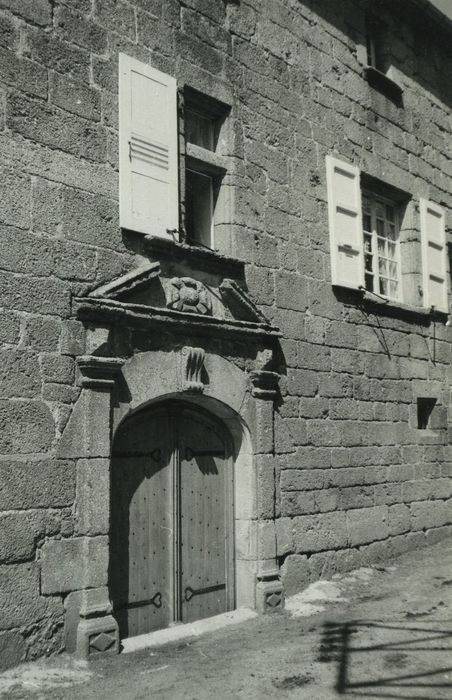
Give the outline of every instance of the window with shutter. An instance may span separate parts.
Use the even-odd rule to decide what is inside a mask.
[[[441,207],[426,199],[420,199],[420,206],[422,255],[423,283],[423,302],[425,307],[433,307],[440,311],[448,312],[447,268],[446,253],[445,212]]]
[[[363,233],[360,184],[360,172],[358,168],[335,158],[327,155],[326,160],[331,262],[332,284],[353,288],[357,288],[364,285]]]
[[[178,163],[177,94],[176,79],[128,56],[119,54],[119,133],[120,143],[119,156],[120,178],[120,225],[125,228],[165,238],[171,238],[171,231],[179,228]]]

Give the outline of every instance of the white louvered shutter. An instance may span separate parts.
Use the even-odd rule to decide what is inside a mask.
[[[447,265],[447,253],[445,223],[445,212],[441,207],[426,199],[420,199],[421,240],[422,246],[423,292],[423,302],[425,307],[433,307],[441,311],[448,312]]]
[[[174,78],[123,54],[119,54],[119,65],[120,210],[120,225],[125,228],[166,238],[171,238],[166,229],[177,229],[179,220],[178,179],[177,83]]]
[[[332,284],[354,288],[364,285],[363,235],[360,181],[360,172],[358,168],[348,164],[331,156],[326,156],[326,162],[330,243]]]

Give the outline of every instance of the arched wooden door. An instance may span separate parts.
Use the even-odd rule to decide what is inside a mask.
[[[112,461],[110,564],[110,590],[122,637],[137,635],[165,627],[175,621],[189,622],[230,610],[234,607],[233,544],[233,470],[230,438],[224,426],[210,415],[185,403],[174,402],[155,409],[145,410],[132,416],[122,424],[115,438]]]

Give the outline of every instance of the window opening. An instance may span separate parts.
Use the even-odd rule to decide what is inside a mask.
[[[184,116],[184,130],[186,145],[185,172],[185,211],[184,224],[187,243],[213,248],[221,237],[216,219],[228,220],[224,212],[216,212],[222,207],[221,184],[226,171],[226,161],[222,152],[226,141],[223,128],[229,107],[186,86],[184,94],[185,101]]]
[[[436,403],[436,398],[423,398],[417,397],[417,428],[421,430],[426,430],[430,428],[432,414]]]
[[[210,175],[189,169],[186,170],[186,221],[185,225],[187,237],[190,242],[196,242],[201,244],[202,246],[213,247],[214,243],[213,226],[214,204],[214,178]]]
[[[367,191],[362,198],[363,215],[364,258],[365,270],[365,286],[367,290],[395,300],[401,300],[400,249],[400,225],[398,208],[394,202],[382,198],[376,197]]]
[[[391,57],[390,53],[391,45],[388,34],[388,29],[384,22],[373,14],[368,14],[366,20],[366,31],[367,59],[368,65],[384,74],[386,74],[391,65]]]
[[[218,129],[215,121],[191,109],[187,109],[185,113],[185,132],[187,142],[191,143],[211,151],[215,151],[217,140],[217,133]]]

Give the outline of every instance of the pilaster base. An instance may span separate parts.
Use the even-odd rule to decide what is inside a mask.
[[[256,588],[256,607],[259,613],[264,614],[284,610],[285,598],[284,587],[279,577],[280,576],[265,576],[258,581]]]
[[[100,653],[110,653],[115,654],[119,653],[119,631],[117,622],[112,615],[108,615],[89,619],[81,619],[77,629],[77,655],[86,659]]]

